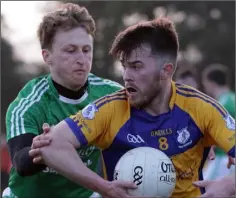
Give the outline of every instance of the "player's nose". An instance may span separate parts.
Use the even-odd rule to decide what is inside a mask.
[[[123,78],[124,82],[134,81],[132,80],[134,80],[132,72],[129,68],[126,68],[123,72]]]
[[[76,60],[77,64],[82,65],[84,65],[85,61],[85,56],[83,52],[81,51],[79,51],[76,55]]]

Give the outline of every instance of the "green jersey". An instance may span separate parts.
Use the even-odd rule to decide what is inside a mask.
[[[38,135],[42,133],[42,127],[43,123],[48,123],[51,125],[55,125],[70,115],[73,114],[82,109],[91,102],[101,97],[121,89],[121,85],[112,81],[100,78],[92,74],[89,74],[88,81],[88,88],[82,97],[77,100],[67,98],[58,94],[57,90],[54,86],[50,75],[43,76],[32,80],[26,84],[24,88],[19,93],[16,99],[9,106],[6,117],[7,140],[26,133],[31,133]],[[82,198],[90,197],[93,192],[83,188],[77,184],[65,178],[52,169],[47,167],[45,170],[32,176],[23,177],[19,176],[14,167],[10,170],[9,186],[14,195],[20,198],[44,198],[48,197],[67,198],[84,197]],[[88,146],[77,150],[85,165],[96,172],[99,158],[101,154],[100,150],[93,146]]]
[[[233,93],[234,92],[230,91],[228,92],[227,92],[219,96],[218,101],[229,113],[234,119],[235,117],[235,93]],[[217,147],[216,147],[215,151],[216,155],[226,155],[224,151],[221,149]]]
[[[235,115],[235,93],[234,93],[231,91],[228,92],[223,94],[219,97],[218,101],[229,113],[234,119]]]

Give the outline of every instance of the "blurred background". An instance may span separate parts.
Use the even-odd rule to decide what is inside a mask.
[[[159,16],[167,16],[174,21],[179,36],[180,48],[178,67],[175,78],[177,78],[185,71],[191,71],[194,75],[199,88],[202,92],[201,71],[209,65],[215,63],[224,65],[229,69],[232,81],[230,85],[234,90],[235,78],[235,1],[210,1],[206,2],[200,1],[121,1],[72,1],[86,7],[95,20],[97,28],[94,51],[94,61],[92,72],[101,77],[111,79],[123,84],[121,75],[122,73],[119,63],[114,61],[108,54],[112,42],[117,33],[124,28],[137,22],[143,20],[152,19]],[[55,9],[62,2],[54,1],[1,1],[1,89],[2,93],[1,102],[1,146],[2,160],[1,158],[2,178],[2,188],[6,185],[7,175],[10,165],[9,158],[4,146],[5,120],[5,114],[9,104],[28,80],[48,72],[41,56],[40,46],[36,36],[36,31],[41,19],[44,14]]]

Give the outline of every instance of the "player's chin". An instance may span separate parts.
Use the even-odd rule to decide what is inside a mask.
[[[84,73],[85,74],[75,74],[74,73],[73,78],[70,79],[74,82],[72,83],[80,85],[86,84],[85,83],[87,79],[88,75]]]
[[[130,106],[132,107],[136,107],[137,106],[135,102],[133,100],[129,100]]]
[[[134,98],[136,99],[130,99],[129,102],[130,100],[130,105],[133,107],[140,108],[138,107],[142,106],[142,101],[138,98]]]

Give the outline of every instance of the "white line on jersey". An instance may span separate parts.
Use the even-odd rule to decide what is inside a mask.
[[[18,115],[24,108],[24,107],[28,101],[33,100],[34,100],[35,96],[36,98],[38,94],[38,90],[39,90],[46,85],[47,85],[47,80],[48,79],[44,78],[36,84],[33,88],[30,94],[25,98],[21,98],[21,99],[17,106],[13,109],[12,113],[11,122],[11,135],[9,136],[13,137],[16,136],[20,134],[19,125]],[[15,132],[14,129],[16,129],[16,134],[14,132]]]

